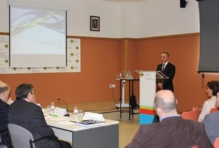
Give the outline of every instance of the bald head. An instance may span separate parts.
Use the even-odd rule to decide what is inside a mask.
[[[177,104],[177,102],[174,95],[172,91],[168,90],[161,90],[157,92],[155,96],[154,103],[156,110],[159,116],[160,116],[160,111],[162,112],[161,116],[172,114],[177,114],[176,110]]]
[[[1,81],[0,82],[0,94],[9,89],[9,86],[5,83]]]
[[[10,90],[9,86],[5,83],[1,81],[0,82],[0,99],[1,99],[5,102],[7,102],[8,98],[8,97]]]

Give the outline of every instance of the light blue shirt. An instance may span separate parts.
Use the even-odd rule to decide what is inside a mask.
[[[162,118],[160,118],[160,122],[164,119],[172,117],[177,117],[181,115],[175,114],[177,115],[172,115],[166,116]]]

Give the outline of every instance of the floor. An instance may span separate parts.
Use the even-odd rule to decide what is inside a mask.
[[[89,112],[102,113],[105,119],[110,119],[120,121],[119,126],[119,148],[123,148],[131,141],[138,129],[139,125],[139,123],[138,114],[135,114],[133,120],[129,120],[128,112],[126,112],[122,113],[122,117],[120,120],[120,113],[118,107],[117,109],[114,101],[108,101],[106,102],[94,102],[90,103],[74,104],[68,106],[69,113],[70,112],[72,112],[74,106],[77,105],[77,106],[79,110],[83,110]],[[56,106],[62,107],[66,106],[62,104],[57,104]],[[126,110],[126,108],[123,109]]]

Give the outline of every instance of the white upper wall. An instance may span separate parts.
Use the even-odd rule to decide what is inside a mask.
[[[76,5],[76,3],[75,3],[70,4],[71,7],[71,11],[69,11],[68,16],[68,35],[79,36],[89,36],[102,37],[119,38],[120,36],[120,27],[119,29],[120,23],[120,7],[121,6],[116,3],[100,1],[101,0],[73,0],[78,2],[77,3],[80,3],[80,6]],[[99,16],[100,18],[100,32],[94,31],[90,31],[90,16]]]
[[[120,27],[120,31],[121,29],[120,34],[121,38],[127,38],[125,37],[133,38],[137,38],[138,36],[138,18],[137,9],[138,3],[132,3],[126,2],[128,3],[122,3],[121,2],[120,7],[121,5],[120,10],[121,15],[120,20],[121,20]]]
[[[142,37],[161,36],[176,34],[181,34],[198,32],[200,31],[199,22],[199,15],[198,2],[195,0],[187,0],[189,1],[186,7],[187,8],[180,8],[180,1],[178,0],[146,0],[143,2],[139,3],[137,10],[138,10],[138,37],[140,38]]]
[[[199,19],[198,2],[195,0],[190,0],[186,8],[180,8],[179,4],[179,0],[30,0],[10,0],[10,3],[16,3],[24,5],[48,7],[49,8],[68,8],[67,35],[72,36],[87,36],[96,37],[119,38],[137,38],[159,36],[199,32]],[[9,32],[9,11],[8,0],[0,0],[0,17],[1,19],[0,32]],[[90,31],[90,17],[91,15],[100,17],[100,32]]]

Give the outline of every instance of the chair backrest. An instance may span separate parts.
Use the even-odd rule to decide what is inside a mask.
[[[214,148],[219,148],[219,137],[215,139],[214,144]]]
[[[214,112],[219,111],[218,108],[211,108],[210,113]]]
[[[201,112],[201,110],[195,110],[193,111],[187,111],[182,113],[182,118],[189,120],[198,121],[198,118]]]
[[[13,147],[18,148],[31,148],[29,147],[35,148],[35,144],[30,142],[30,141],[34,141],[33,135],[26,129],[20,126],[15,124],[9,123],[8,126],[9,131],[11,138]]]

